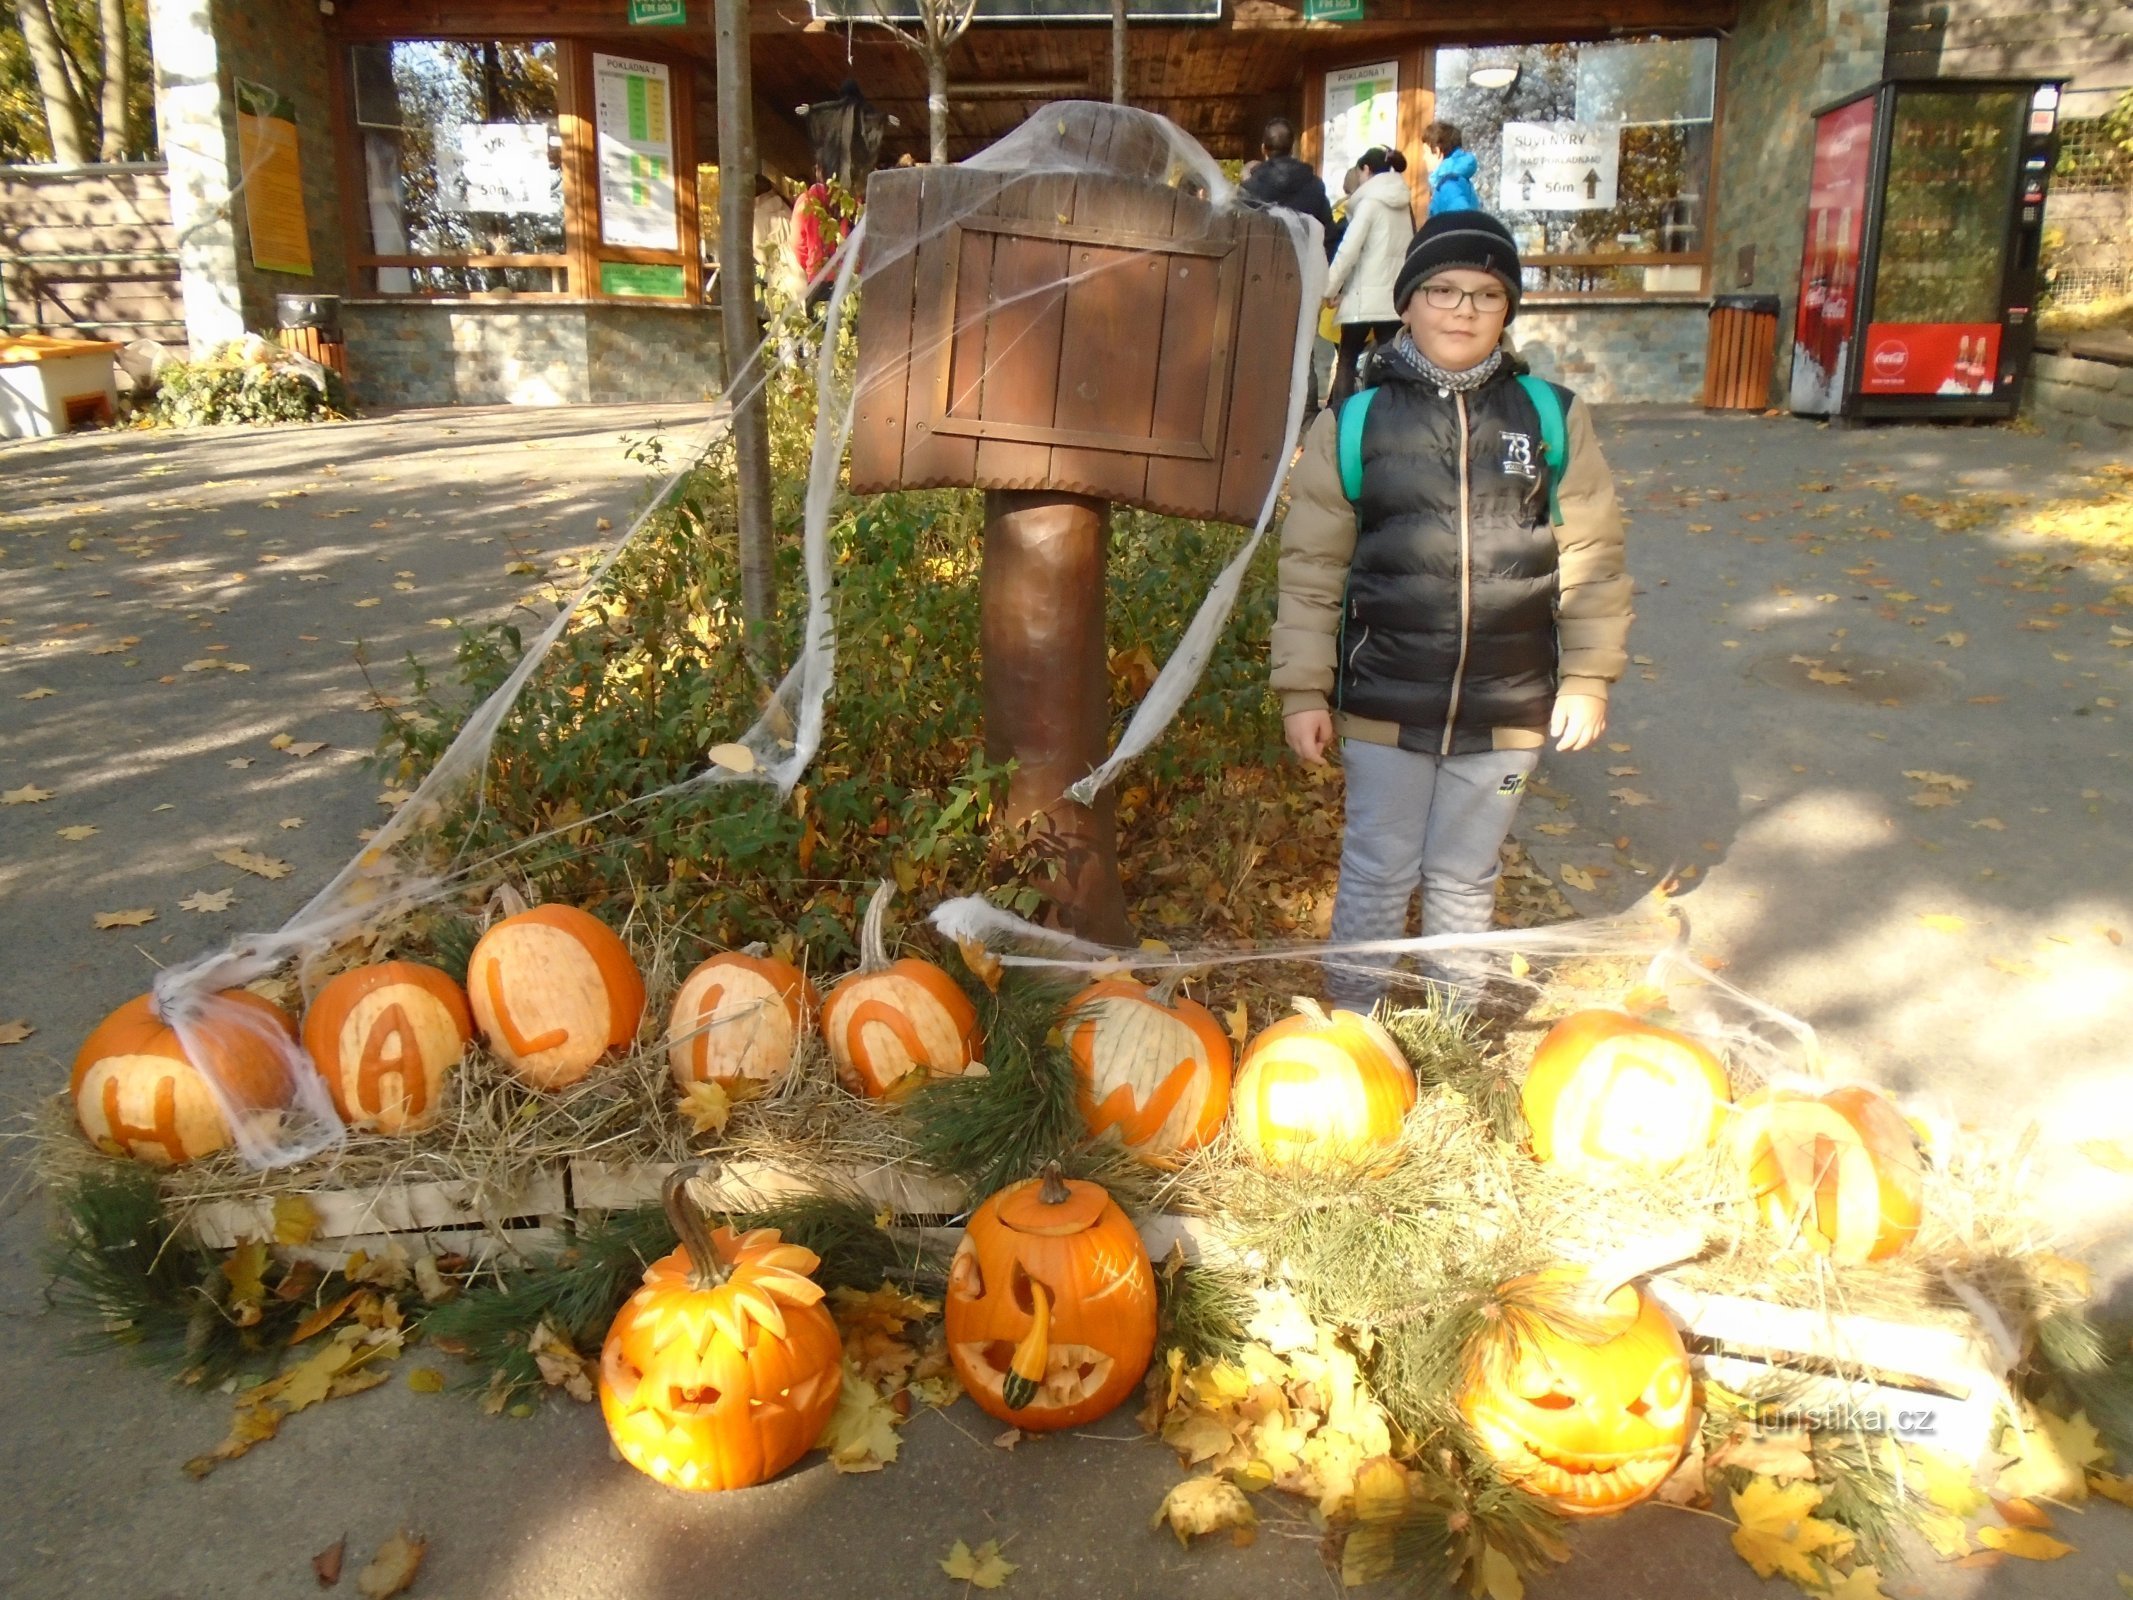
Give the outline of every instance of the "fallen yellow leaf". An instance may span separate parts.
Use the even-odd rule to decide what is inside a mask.
[[[36,1031],[34,1026],[23,1020],[0,1021],[0,1045],[12,1045],[24,1042]]]
[[[2076,1147],[2089,1161],[2112,1172],[2133,1176],[2133,1151],[2120,1141],[2098,1139],[2080,1142]]]
[[[1188,1544],[1192,1537],[1225,1529],[1242,1529],[1256,1527],[1256,1512],[1246,1497],[1233,1483],[1218,1477],[1201,1477],[1180,1482],[1169,1491],[1151,1522],[1151,1527],[1160,1527],[1167,1521],[1181,1545]]]
[[[246,872],[271,880],[277,880],[294,872],[292,864],[265,855],[238,848],[231,848],[215,852],[214,858]]]
[[[839,1473],[875,1472],[898,1457],[901,1439],[896,1430],[899,1419],[895,1411],[872,1385],[859,1376],[847,1361],[839,1401],[818,1443]]]
[[[947,1576],[983,1590],[998,1590],[1018,1567],[1001,1557],[999,1540],[987,1540],[974,1551],[960,1538],[953,1544],[949,1555],[938,1563]]]
[[[2074,1551],[2074,1547],[2046,1534],[2029,1529],[1988,1526],[1978,1530],[1978,1540],[1989,1548],[2027,1560],[2048,1561],[2060,1559]]]
[[[723,1132],[730,1118],[732,1102],[725,1088],[717,1082],[692,1082],[680,1097],[678,1109],[696,1135],[715,1135]]]
[[[1743,1490],[1731,1491],[1733,1511],[1740,1524],[1730,1536],[1736,1551],[1763,1579],[1782,1575],[1808,1588],[1823,1587],[1823,1575],[1814,1557],[1838,1559],[1852,1546],[1852,1535],[1838,1524],[1811,1515],[1821,1502],[1821,1491],[1810,1483],[1794,1483],[1781,1487],[1767,1479],[1756,1478]]]
[[[93,825],[72,825],[55,830],[58,836],[70,842],[80,842],[96,835],[100,831]]]
[[[156,919],[155,910],[148,908],[134,908],[125,910],[95,914],[93,921],[96,928],[102,930],[139,927]]]
[[[357,1577],[357,1590],[364,1600],[386,1600],[405,1591],[414,1581],[426,1553],[427,1539],[403,1529],[382,1545]]]
[[[40,788],[32,784],[5,791],[0,791],[0,804],[11,805],[41,803],[54,797],[57,791]]]
[[[1924,927],[1933,931],[1952,934],[1963,932],[1968,926],[1966,919],[1957,915],[1940,913],[1920,914],[1918,921]]]

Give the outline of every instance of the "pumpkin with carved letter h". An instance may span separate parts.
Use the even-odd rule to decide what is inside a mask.
[[[1884,1259],[1900,1253],[1917,1234],[1923,1219],[1923,1167],[1909,1124],[1895,1107],[1872,1089],[1844,1087],[1817,1098],[1788,1091],[1766,1091],[1743,1103],[1731,1146],[1751,1198],[1768,1226],[1837,1261],[1853,1263]]]
[[[1621,1011],[1594,1008],[1563,1018],[1544,1037],[1532,1058],[1521,1093],[1535,1156],[1571,1177],[1604,1180],[1630,1173],[1662,1174],[1712,1144],[1732,1092],[1723,1067],[1711,1051],[1691,1037]]]
[[[519,1076],[540,1090],[560,1089],[580,1081],[605,1054],[634,1040],[646,999],[643,981],[623,940],[592,915],[569,906],[544,905],[503,918],[484,933],[468,961],[467,987],[473,1018],[490,1047]]]
[[[773,1477],[814,1446],[836,1405],[842,1385],[842,1339],[821,1301],[824,1291],[809,1276],[820,1264],[814,1251],[782,1241],[776,1229],[708,1232],[685,1192],[693,1168],[680,1168],[666,1178],[662,1200],[681,1242],[676,1250],[647,1268],[641,1286],[617,1313],[602,1348],[598,1386],[602,1412],[617,1452],[631,1465],[667,1486],[700,1492],[746,1487]]]
[[[1458,1405],[1474,1436],[1508,1481],[1546,1500],[1562,1515],[1586,1516],[1618,1511],[1653,1494],[1674,1470],[1696,1427],[1692,1380],[1684,1343],[1663,1308],[1634,1281],[1608,1286],[1576,1267],[1555,1267],[1498,1286],[1483,1324],[1466,1345]]]
[[[1256,1165],[1273,1170],[1377,1164],[1389,1157],[1399,1144],[1403,1120],[1417,1099],[1414,1075],[1396,1041],[1373,1019],[1342,1009],[1328,1013],[1311,1000],[1297,999],[1295,1014],[1257,1034],[1247,1048],[1232,1096],[1232,1130],[1241,1148]]]
[[[798,1045],[821,1002],[813,985],[790,963],[771,956],[758,944],[747,950],[715,954],[694,968],[676,992],[670,1015],[667,1051],[674,1081],[683,1092],[697,1082],[716,1082],[730,1090],[746,1080],[772,1088],[790,1072]]]
[[[390,1135],[417,1132],[431,1125],[440,1113],[446,1079],[462,1060],[473,1026],[460,986],[438,968],[410,961],[392,961],[339,973],[320,990],[304,1017],[303,1041],[344,1123]]]
[[[222,1106],[202,1073],[212,1071],[225,1099],[239,1110],[267,1110],[287,1104],[292,1086],[280,1040],[294,1045],[295,1021],[279,1006],[246,991],[232,988],[215,995],[192,1027],[190,1045],[204,1057],[197,1063],[149,994],[136,997],[107,1016],[86,1038],[73,1063],[69,1087],[82,1132],[101,1150],[160,1168],[194,1161],[228,1145],[233,1137]]]
[[[1154,1280],[1146,1249],[1131,1221],[1099,1184],[1063,1178],[1053,1162],[1043,1176],[996,1192],[972,1216],[951,1267],[943,1321],[951,1360],[972,1399],[992,1416],[1028,1431],[1068,1429],[1099,1418],[1136,1391],[1152,1356],[1158,1326]]]
[[[1223,1026],[1204,1006],[1174,993],[1175,978],[1152,991],[1127,978],[1106,978],[1080,991],[1067,1006],[1066,1038],[1075,1070],[1079,1108],[1092,1137],[1115,1129],[1125,1146],[1142,1157],[1159,1160],[1197,1150],[1219,1131],[1229,1104],[1233,1054]]]
[[[961,1076],[977,1058],[981,1044],[976,1008],[942,968],[918,958],[888,959],[884,937],[885,911],[895,885],[883,879],[872,898],[862,924],[860,968],[836,983],[822,1004],[821,1023],[827,1049],[840,1080],[852,1092],[876,1099],[901,1101],[931,1078]]]

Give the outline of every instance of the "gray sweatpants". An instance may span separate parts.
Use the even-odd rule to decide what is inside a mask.
[[[1338,888],[1329,937],[1334,943],[1402,938],[1416,884],[1422,885],[1424,935],[1480,933],[1491,927],[1501,848],[1540,753],[1538,749],[1489,751],[1441,758],[1350,738],[1341,745],[1346,779],[1346,817]],[[1363,962],[1326,963],[1327,998],[1337,1007],[1365,1012],[1385,993],[1386,979]],[[1472,968],[1440,958],[1423,964],[1424,975],[1450,987],[1452,1003],[1471,1003]]]

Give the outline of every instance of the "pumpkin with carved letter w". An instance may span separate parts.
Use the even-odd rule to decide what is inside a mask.
[[[1149,990],[1129,979],[1109,977],[1084,989],[1068,1004],[1065,1034],[1075,1069],[1079,1107],[1090,1133],[1097,1137],[1115,1128],[1126,1147],[1145,1157],[1160,1159],[1186,1153],[1206,1143],[1221,1127],[1229,1102],[1232,1061],[1231,1044],[1219,1021],[1206,1008],[1187,998]]]

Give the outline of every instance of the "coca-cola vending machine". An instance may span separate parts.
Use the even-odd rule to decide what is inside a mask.
[[[1817,113],[1812,176],[1795,324],[1790,408],[1797,414],[1838,418],[2009,418],[2016,413],[2032,344],[2045,193],[2056,154],[2060,81],[1940,79],[1884,82]]]

